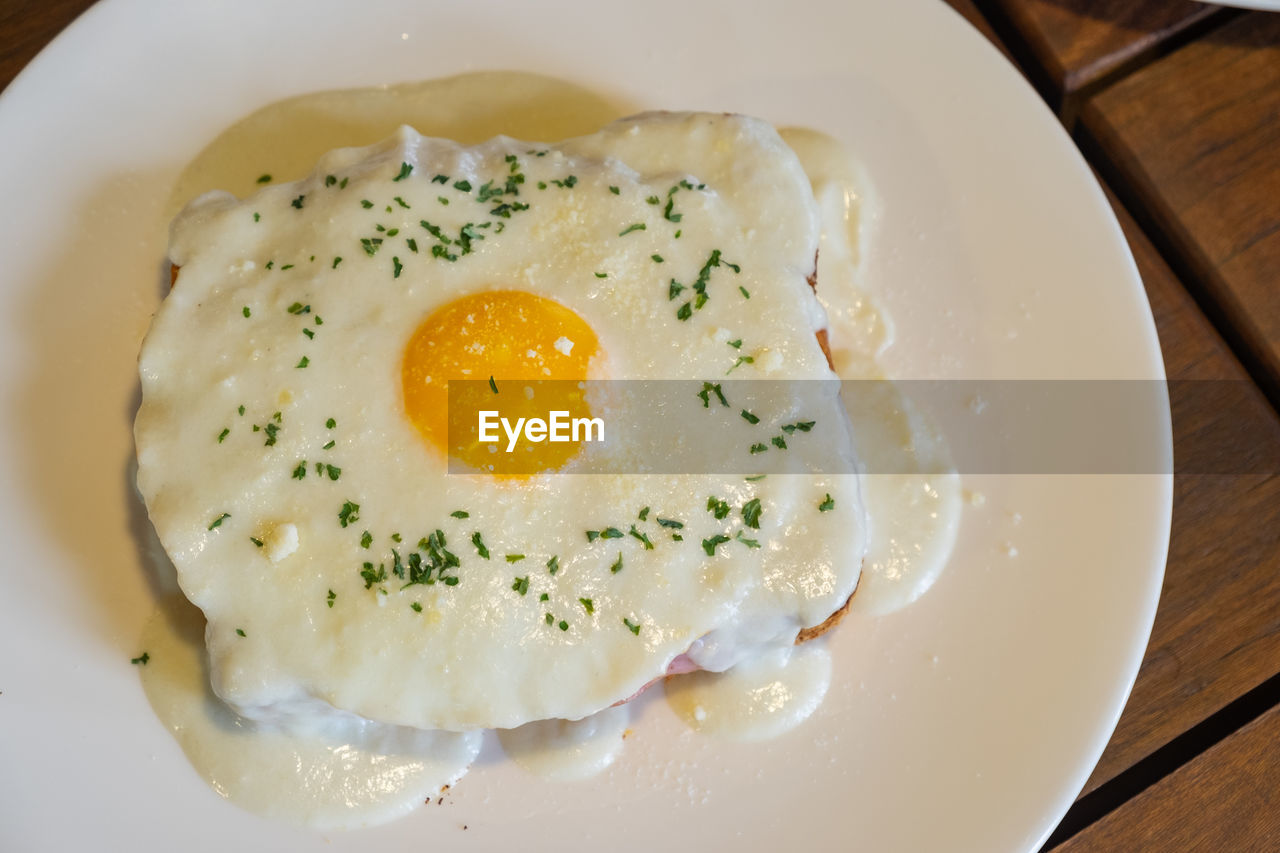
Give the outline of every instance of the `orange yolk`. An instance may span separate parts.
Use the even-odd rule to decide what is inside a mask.
[[[507,453],[508,437],[501,427],[497,427],[498,443],[480,442],[478,419],[480,410],[496,410],[513,425],[519,417],[549,420],[551,411],[567,411],[572,418],[591,416],[579,383],[586,378],[589,363],[600,347],[594,331],[579,315],[555,301],[524,291],[502,290],[468,294],[438,308],[423,320],[406,346],[402,366],[402,383],[406,413],[428,446],[472,469],[510,475],[524,475],[558,469],[582,449],[579,443],[520,440],[513,453]]]

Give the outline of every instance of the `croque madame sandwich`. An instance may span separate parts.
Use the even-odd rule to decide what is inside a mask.
[[[851,460],[847,421],[836,393],[805,396],[802,404],[751,408],[734,400],[734,380],[833,380],[822,337],[826,319],[812,289],[820,222],[809,183],[797,159],[768,124],[737,115],[660,113],[620,120],[591,135],[549,145],[499,138],[470,148],[403,130],[377,146],[331,151],[303,181],[267,187],[245,201],[215,192],[194,201],[173,224],[170,257],[180,272],[145,341],[140,360],[143,400],[135,425],[140,491],[186,595],[205,613],[213,690],[237,712],[256,720],[335,712],[428,729],[506,728],[545,718],[578,719],[626,699],[664,674],[695,669],[723,670],[766,649],[812,637],[837,619],[856,587],[867,534],[857,481],[851,474],[749,475],[765,461],[805,445]],[[734,473],[574,474],[576,446],[532,443],[522,475],[489,474],[485,457],[505,450],[451,440],[448,381],[519,392],[530,381],[583,380],[701,380],[703,395],[688,394],[689,420],[715,437]],[[467,473],[451,473],[449,456],[469,455]]]

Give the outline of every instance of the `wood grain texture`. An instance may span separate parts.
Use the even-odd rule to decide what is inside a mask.
[[[1018,33],[1048,80],[1055,107],[1072,94],[1098,82],[1108,75],[1155,55],[1167,43],[1188,29],[1217,13],[1217,7],[1187,0],[994,0]]]
[[[1280,210],[1280,15],[1250,12],[1093,97],[1085,106],[1081,118],[1088,143],[1106,162],[1106,170],[1126,185],[1124,195],[1140,204],[1191,273],[1188,285],[1198,287],[1225,329],[1229,328],[1269,389],[1280,388]]]
[[[1173,525],[1164,586],[1149,646],[1131,695],[1114,734],[1083,793],[1093,790],[1280,670],[1280,475],[1226,476],[1180,474],[1175,479]],[[1112,198],[1142,276],[1160,335],[1167,374],[1171,380],[1206,380],[1188,394],[1174,396],[1175,448],[1211,452],[1211,443],[1186,440],[1191,432],[1206,431],[1220,443],[1244,442],[1229,452],[1248,453],[1250,443],[1270,441],[1280,447],[1280,419],[1135,223]],[[1226,409],[1215,405],[1211,394],[1215,382],[1235,392],[1235,406]],[[1178,470],[1215,470],[1212,461],[1178,457]],[[1245,436],[1234,429],[1244,417],[1261,426]]]
[[[36,55],[48,42],[92,4],[95,0],[46,0],[37,4],[26,0],[0,0],[0,65],[0,89],[4,88]]]
[[[998,37],[990,22],[979,9],[973,0],[944,0],[947,4],[953,8],[984,36],[1012,62],[1014,62],[1013,58],[1005,45]]]
[[[1280,707],[1276,707],[1055,849],[1053,853],[1092,853],[1096,851],[1228,851],[1244,853],[1280,850],[1280,788],[1273,774],[1280,765]]]

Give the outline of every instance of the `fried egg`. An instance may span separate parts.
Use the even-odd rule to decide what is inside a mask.
[[[834,379],[817,336],[826,320],[810,286],[819,234],[818,212],[801,164],[768,124],[736,115],[661,113],[620,120],[591,135],[548,146],[501,137],[470,148],[403,129],[380,145],[331,152],[304,181],[265,188],[246,200],[214,192],[191,203],[173,224],[169,257],[181,271],[147,335],[139,360],[143,395],[135,426],[139,488],[185,594],[205,613],[212,688],[235,711],[260,721],[329,711],[426,729],[510,728],[541,718],[579,719],[629,697],[681,660],[719,671],[795,638],[841,609],[857,586],[867,529],[856,477],[848,474],[741,476],[761,456],[804,441],[844,459],[852,453],[845,414],[834,391],[793,408],[740,412],[732,399],[687,399],[718,443],[743,457],[734,474],[572,474],[584,453],[581,444],[528,443],[519,476],[493,473],[490,457],[504,451],[453,429],[461,387],[482,395],[547,381],[565,397],[539,400],[609,421],[610,412],[580,390],[594,380],[705,380],[719,390],[723,379]]]

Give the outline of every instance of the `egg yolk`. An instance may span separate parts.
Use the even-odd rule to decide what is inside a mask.
[[[423,320],[406,346],[401,369],[405,412],[428,446],[471,469],[507,476],[522,476],[560,468],[581,450],[581,443],[520,440],[512,453],[507,452],[508,436],[499,425],[497,442],[482,442],[477,419],[482,410],[496,411],[513,426],[520,417],[548,419],[552,411],[568,412],[570,418],[591,417],[580,382],[587,378],[588,366],[600,347],[594,331],[578,314],[554,300],[523,291],[501,290],[468,294],[437,308]]]

